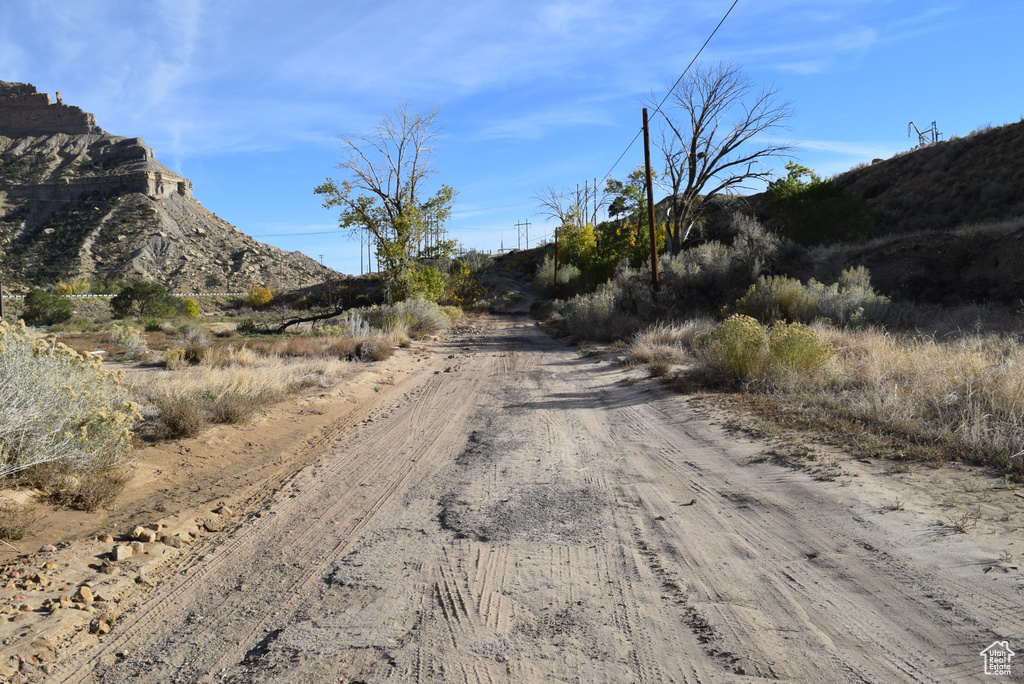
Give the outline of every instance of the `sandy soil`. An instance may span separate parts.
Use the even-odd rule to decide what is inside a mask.
[[[169,524],[198,537],[181,551],[159,544],[88,579],[110,605],[88,611],[69,609],[31,623],[14,645],[33,639],[55,682],[522,682],[748,682],[779,679],[806,682],[959,682],[985,679],[980,652],[997,639],[1019,648],[1024,637],[1024,580],[1014,561],[1023,539],[1017,521],[1024,499],[981,472],[951,468],[888,474],[884,464],[863,462],[782,439],[760,441],[732,428],[730,417],[707,402],[693,402],[623,369],[614,354],[584,354],[560,345],[527,320],[490,322],[483,328],[404,356],[363,384],[364,395],[322,397],[318,419],[271,411],[249,449],[264,456],[239,455],[241,438],[227,429],[209,434],[177,456],[198,490]],[[963,534],[949,520],[976,504],[984,517]],[[69,549],[28,559],[41,561],[82,548],[98,556],[111,547],[78,541]],[[139,523],[156,511],[110,514],[109,524]],[[106,636],[89,634],[98,612],[114,626]],[[198,522],[223,523],[225,531],[198,535]],[[223,489],[210,493],[200,477],[213,477]],[[225,499],[235,515],[210,512]],[[166,503],[184,494],[167,487]]]

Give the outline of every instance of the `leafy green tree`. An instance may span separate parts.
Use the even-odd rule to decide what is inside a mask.
[[[784,234],[795,242],[807,246],[859,239],[867,236],[871,230],[871,219],[869,210],[862,200],[847,195],[844,189],[832,179],[823,179],[811,169],[790,161],[786,166],[788,176],[770,185],[765,195],[774,212],[784,223]]]
[[[449,218],[456,191],[444,184],[430,197],[425,196],[424,189],[429,179],[437,170],[430,165],[431,145],[437,136],[434,124],[438,113],[436,109],[427,113],[410,111],[406,105],[400,105],[382,118],[372,133],[342,137],[346,157],[337,165],[348,176],[340,182],[330,179],[316,188],[314,193],[322,195],[324,208],[340,208],[339,226],[357,233],[364,232],[373,244],[380,264],[387,297],[392,301],[401,301],[414,294],[424,294],[424,287],[433,293],[435,277],[421,273],[428,260],[449,256],[454,252],[455,241],[430,241],[426,239],[432,226],[445,223]]]
[[[25,307],[22,313],[22,319],[29,325],[43,325],[48,326],[58,324],[69,320],[72,315],[72,304],[63,296],[51,293],[36,287],[26,295],[24,301]]]
[[[791,160],[786,164],[787,176],[773,183],[770,183],[765,195],[769,202],[777,205],[797,197],[809,189],[819,187],[822,182],[821,177],[814,171]]]
[[[129,318],[142,318],[174,315],[177,310],[177,304],[174,297],[169,294],[165,287],[159,284],[143,281],[137,281],[126,284],[116,296],[112,298],[110,304],[114,317],[118,319]]]
[[[607,181],[607,193],[613,197],[608,210],[609,216],[613,218],[621,216],[623,220],[602,224],[599,241],[599,260],[613,269],[616,264],[623,259],[628,259],[630,266],[637,268],[650,261],[650,238],[649,217],[644,168],[638,166],[624,182],[613,179]],[[665,247],[665,234],[657,225],[655,228],[658,251],[663,251]]]

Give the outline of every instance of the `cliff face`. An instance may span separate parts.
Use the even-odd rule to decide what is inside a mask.
[[[56,103],[51,103],[49,95],[45,93],[38,93],[33,85],[0,81],[0,136],[15,137],[60,133],[81,134],[104,133],[97,124],[95,116],[75,106],[64,105],[58,92]]]
[[[34,85],[0,82],[0,277],[11,284],[38,285],[80,278],[151,279],[178,290],[221,289],[242,290],[254,285],[290,286],[323,280],[327,271],[315,261],[297,252],[288,252],[255,241],[206,209],[194,199],[192,182],[160,163],[142,139],[110,135],[100,129],[93,115],[36,92]]]

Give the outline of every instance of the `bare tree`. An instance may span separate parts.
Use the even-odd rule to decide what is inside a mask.
[[[733,64],[721,63],[714,66],[700,66],[672,92],[668,109],[663,111],[666,124],[661,133],[661,148],[665,162],[664,183],[671,192],[667,238],[673,254],[678,253],[699,218],[702,204],[719,193],[752,188],[752,182],[769,178],[772,172],[765,162],[771,158],[788,158],[792,145],[773,141],[772,136],[783,129],[786,121],[793,114],[790,102],[780,100],[777,89],[768,87],[760,89]]]
[[[434,124],[438,114],[436,109],[426,113],[410,111],[407,105],[398,105],[391,113],[384,115],[372,133],[341,137],[345,158],[336,166],[347,175],[341,184],[330,178],[314,190],[324,197],[324,207],[341,207],[340,226],[358,232],[365,231],[374,245],[388,284],[388,295],[400,300],[407,295],[419,258],[438,254],[419,254],[423,239],[432,222],[443,222],[449,218],[455,191],[444,184],[433,197],[423,198],[423,187],[437,170],[429,163],[437,133]],[[450,250],[450,244],[440,243],[436,248]]]
[[[545,191],[534,196],[542,215],[556,220],[562,226],[571,224],[583,226],[587,223],[596,226],[598,210],[608,204],[609,196],[606,191],[599,191],[596,186],[585,184],[583,188],[580,187],[558,190],[550,185]]]
[[[544,192],[534,195],[534,199],[538,202],[539,213],[557,221],[559,226],[564,225],[573,219],[572,215],[574,207],[571,197],[565,189],[560,191],[549,185]]]

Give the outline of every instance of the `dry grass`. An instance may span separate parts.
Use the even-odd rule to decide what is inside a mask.
[[[150,400],[160,410],[160,419],[155,432],[155,436],[162,439],[172,439],[192,437],[197,435],[205,428],[208,423],[201,399],[197,397],[183,397],[168,395],[157,395]]]
[[[813,393],[823,405],[840,408],[864,421],[907,436],[945,445],[951,456],[981,460],[1013,474],[1024,474],[1024,349],[1013,336],[967,336],[946,343],[930,339],[903,339],[874,330],[861,332],[830,331],[831,340],[838,354],[828,382]]]
[[[34,507],[21,505],[10,499],[0,499],[0,539],[7,541],[12,541],[20,539],[27,535],[34,523],[39,519]]]
[[[671,369],[672,364],[669,360],[661,358],[657,358],[650,361],[648,366],[648,370],[650,377],[663,377],[667,375]]]
[[[198,435],[210,423],[246,423],[261,407],[308,387],[330,387],[352,371],[352,364],[336,357],[318,356],[312,358],[263,356],[245,347],[221,350],[207,355],[201,364],[173,371],[130,375],[125,383],[142,404],[154,407],[155,416],[148,427],[150,437],[158,439],[171,439]]]
[[[332,358],[353,360],[358,357],[357,348],[363,338],[314,336],[316,337],[296,336],[297,337],[259,339],[246,342],[246,348],[264,357],[272,357],[324,359]]]
[[[192,326],[183,329],[179,338],[180,346],[184,351],[184,356],[185,360],[191,363],[200,363],[211,350],[211,339],[209,334],[200,328]]]
[[[678,364],[688,359],[688,351],[694,348],[699,337],[712,329],[713,323],[710,319],[696,318],[681,324],[658,323],[634,335],[624,360],[627,366],[647,364]]]
[[[243,424],[248,423],[258,410],[261,403],[259,398],[236,393],[225,393],[216,398],[209,406],[209,414],[212,422],[226,424]]]
[[[392,356],[394,352],[391,342],[388,338],[381,337],[375,338],[371,337],[363,340],[358,347],[358,355],[361,360],[374,362],[386,360]]]
[[[133,476],[133,469],[129,465],[118,468],[83,474],[77,477],[66,479],[63,485],[49,488],[48,498],[54,503],[79,510],[94,511],[102,507],[111,506]]]
[[[820,326],[816,330],[834,346],[835,354],[819,372],[790,374],[781,383],[744,385],[747,394],[761,397],[747,405],[779,422],[795,427],[820,429],[833,438],[841,436],[868,454],[937,459],[959,459],[990,465],[1014,477],[1024,477],[1024,347],[1013,335],[967,335],[951,340],[895,335],[876,329],[853,331]]]
[[[165,352],[166,372],[130,375],[125,384],[139,402],[148,407],[149,420],[143,432],[152,439],[172,439],[197,436],[211,423],[243,424],[251,420],[260,407],[308,387],[331,387],[352,370],[351,361],[380,361],[393,355],[393,341],[386,335],[354,338],[333,335],[295,336],[242,340],[234,338],[212,339],[199,329],[187,329],[177,340],[179,347]]]

